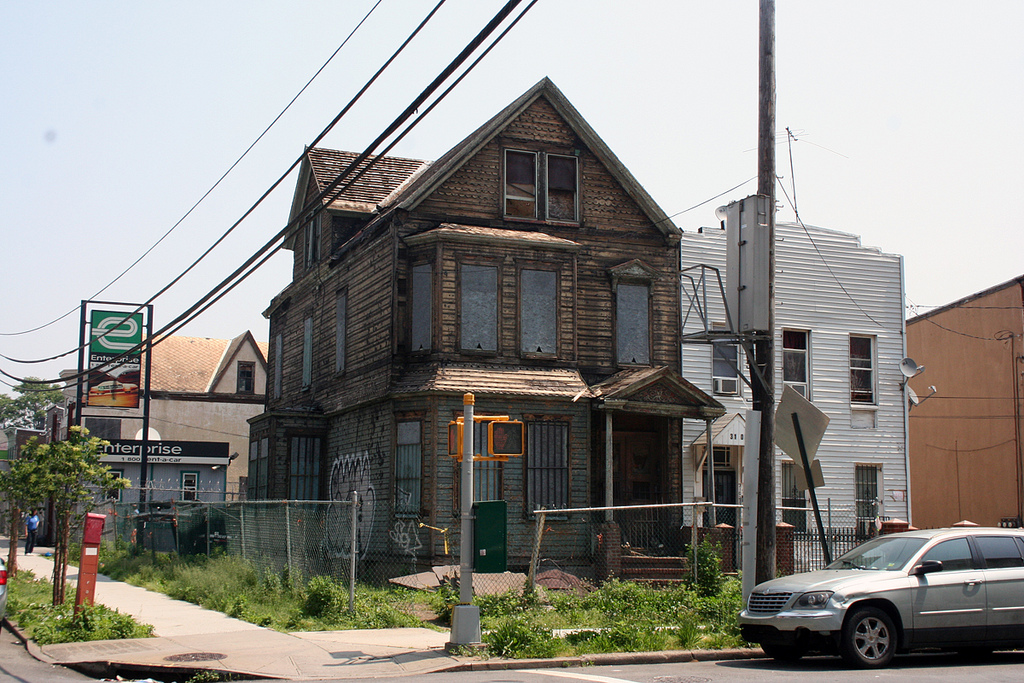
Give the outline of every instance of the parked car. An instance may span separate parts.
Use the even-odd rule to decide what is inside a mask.
[[[905,532],[874,538],[838,558],[824,569],[775,579],[755,586],[739,619],[742,634],[748,641],[760,644],[767,655],[779,661],[795,661],[808,652],[839,653],[852,667],[875,668],[887,666],[896,652],[922,648],[941,648],[973,653],[1024,647],[1024,529],[968,527]]]
[[[0,621],[5,617],[7,597],[7,576],[6,565],[3,559],[0,559]]]

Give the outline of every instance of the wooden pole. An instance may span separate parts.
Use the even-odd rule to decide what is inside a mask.
[[[755,357],[753,362],[760,368],[763,381],[753,383],[753,408],[761,413],[760,447],[758,460],[756,557],[755,576],[757,584],[775,577],[776,536],[774,469],[775,452],[774,443],[774,355],[773,346],[774,324],[775,251],[774,246],[775,218],[775,109],[774,34],[775,12],[774,0],[760,0],[759,64],[758,161],[758,194],[766,197],[769,251],[768,329],[764,331],[764,337],[754,342]]]

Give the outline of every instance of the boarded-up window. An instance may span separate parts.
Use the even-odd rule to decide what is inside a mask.
[[[556,342],[556,273],[552,271],[532,270],[523,270],[521,274],[521,348],[524,353],[534,353],[553,354],[557,353]]]
[[[648,286],[642,285],[620,284],[617,288],[616,302],[617,342],[617,359],[620,364],[650,364],[650,350]]]
[[[461,348],[467,350],[495,351],[497,347],[497,268],[488,266],[480,266],[464,264],[461,268]]]
[[[505,215],[520,218],[536,218],[537,176],[537,154],[529,152],[506,150],[505,155]]]
[[[549,509],[563,509],[568,507],[569,468],[568,445],[569,425],[565,423],[547,422],[530,422],[527,426],[527,490],[528,502],[527,513],[542,507]]]
[[[311,316],[304,320],[303,333],[302,354],[302,384],[303,388],[311,386],[312,372],[312,350],[313,320]]]
[[[431,351],[432,301],[432,269],[431,264],[421,264],[413,267],[412,274],[411,321],[411,351]]]
[[[577,172],[577,159],[573,157],[550,155],[547,160],[547,215],[550,220],[577,221],[577,203],[578,189]]]
[[[335,372],[341,372],[345,370],[346,364],[346,345],[347,323],[347,293],[338,293],[336,299],[335,342]]]
[[[282,372],[283,362],[282,358],[283,346],[283,337],[281,333],[277,333],[274,338],[274,366],[273,389],[273,398],[277,399],[281,397],[282,393]]]
[[[319,500],[321,438],[317,437],[293,436],[291,440],[289,488],[289,499],[294,500]]]
[[[421,423],[417,420],[397,423],[397,442],[395,472],[395,512],[400,515],[418,515],[420,510],[422,475]]]
[[[304,245],[305,267],[308,268],[315,264],[319,259],[320,255],[320,240],[321,236],[320,223],[320,217],[317,215],[310,219],[305,226],[304,233]]]

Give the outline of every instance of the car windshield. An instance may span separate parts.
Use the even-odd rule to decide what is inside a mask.
[[[869,541],[860,545],[837,559],[826,568],[831,569],[855,569],[896,571],[902,569],[916,552],[924,545],[926,539],[901,537],[880,537]]]

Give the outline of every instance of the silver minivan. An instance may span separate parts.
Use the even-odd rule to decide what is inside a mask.
[[[913,531],[877,537],[858,546],[821,570],[779,578],[755,586],[739,618],[742,634],[748,641],[760,644],[767,655],[781,661],[795,661],[808,652],[839,653],[848,664],[865,669],[888,666],[896,652],[924,648],[940,648],[972,653],[1024,647],[1024,531],[1017,529],[968,527]]]

